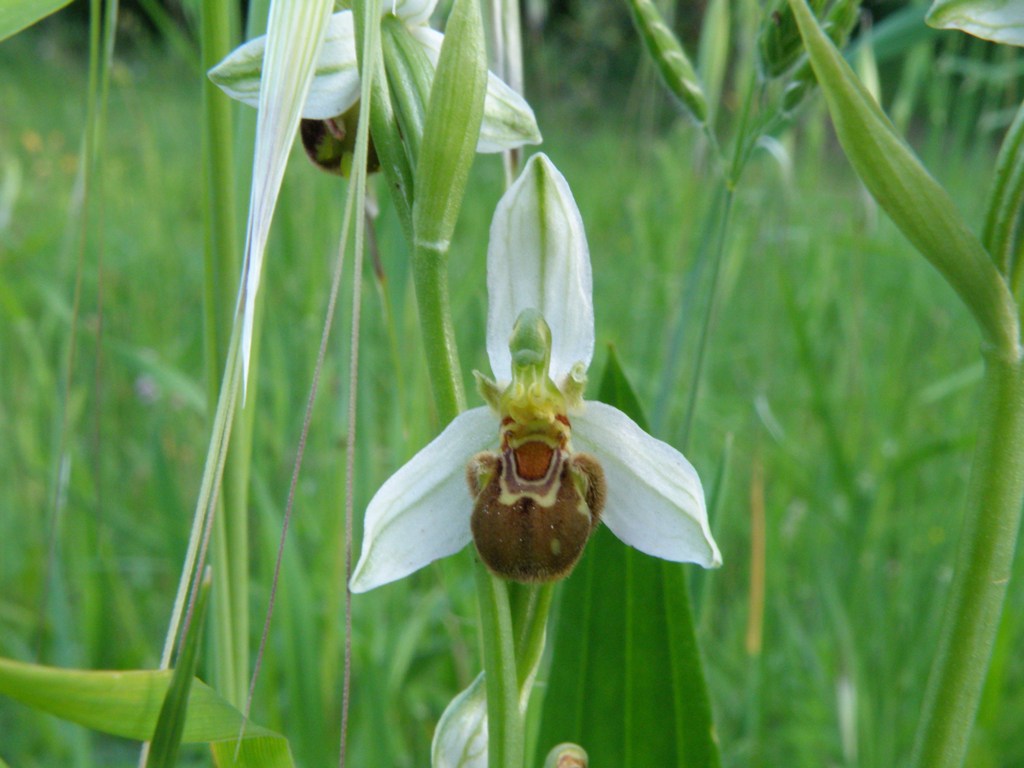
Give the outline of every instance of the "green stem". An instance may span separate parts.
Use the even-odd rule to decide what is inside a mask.
[[[554,592],[555,581],[541,584],[510,584],[510,598],[515,636],[515,655],[518,673],[518,684],[521,696],[525,697],[531,683],[530,679],[537,667],[545,646],[547,620]]]
[[[1024,366],[1020,357],[1008,360],[991,356],[986,361],[983,391],[983,418],[969,489],[967,511],[958,562],[938,650],[934,660],[917,737],[912,765],[922,768],[957,768],[963,764],[1003,606],[1019,533],[1024,484]]]
[[[467,407],[451,314],[448,284],[447,251],[420,245],[415,248],[413,259],[413,273],[421,330],[431,384],[438,415],[442,423],[446,424]]]
[[[475,568],[480,618],[480,631],[483,648],[485,679],[487,694],[488,740],[488,768],[522,768],[524,761],[524,744],[523,721],[519,706],[519,685],[515,657],[515,640],[507,584],[489,572],[478,559]]]
[[[689,397],[680,446],[680,450],[686,450],[692,429],[692,421],[695,414],[705,357],[710,336],[711,324],[717,304],[721,271],[734,194],[731,186],[727,184],[722,192],[723,198],[721,218],[715,238],[711,280],[705,311],[702,320],[696,360],[689,390]]]
[[[203,152],[205,184],[205,278],[204,303],[208,401],[216,403],[233,320],[239,256],[232,109],[231,101],[203,76]],[[222,495],[223,513],[216,516],[214,532],[214,607],[212,641],[215,650],[214,673],[216,688],[230,701],[239,707],[245,700],[248,675],[248,485],[251,454],[250,450],[255,393],[251,391],[247,407],[241,410],[234,443],[229,452]],[[231,3],[220,1],[201,4],[201,42],[202,72],[206,71],[231,51],[238,36],[239,21]]]

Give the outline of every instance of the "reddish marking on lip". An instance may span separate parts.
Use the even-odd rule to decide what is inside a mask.
[[[563,414],[557,414],[555,417],[557,421],[561,422],[563,424],[568,427],[571,427],[569,420],[567,416]]]
[[[529,441],[514,449],[515,460],[517,473],[520,478],[527,481],[538,481],[543,479],[547,473],[554,455],[554,450],[544,442],[538,441]]]

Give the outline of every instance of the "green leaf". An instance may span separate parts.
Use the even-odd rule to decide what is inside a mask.
[[[657,766],[684,765],[688,768],[706,768],[721,765],[717,745],[714,740],[709,701],[696,639],[685,566],[656,560],[624,546],[602,525],[593,536],[579,565],[564,585],[554,637],[552,662],[537,747],[538,763],[556,743],[568,741],[578,744],[605,765]],[[646,423],[638,401],[614,353],[610,352],[598,399],[623,410],[641,426]]]
[[[959,29],[974,36],[999,43],[1004,43],[1020,46],[1024,45],[1024,5],[1018,0],[935,0],[926,17],[926,21],[930,26],[941,29]]]
[[[912,244],[931,262],[958,294],[975,317],[987,343],[1007,356],[1017,356],[1018,328],[1014,304],[1007,286],[979,239],[967,226],[948,194],[928,172],[903,140],[818,24],[804,0],[789,0],[795,15],[818,81],[825,96],[837,136],[849,160],[869,191]]]
[[[645,431],[650,431],[642,406],[622,368],[614,346],[609,345],[608,352],[608,359],[600,385],[600,390],[598,398],[601,402],[617,407],[629,416]]]
[[[189,696],[198,658],[199,641],[204,626],[210,591],[211,575],[208,567],[201,584],[185,639],[159,714],[152,741],[147,768],[172,768],[176,763],[187,716]]]
[[[416,170],[416,191],[413,213],[413,223],[417,247],[446,254],[462,201],[469,172],[475,156],[483,114],[487,80],[486,56],[479,4],[474,0],[455,0],[448,22],[425,117],[422,147]]]
[[[152,738],[162,703],[166,696],[172,675],[171,670],[97,671],[53,668],[0,658],[0,694],[58,717],[104,733],[140,741]],[[242,723],[242,714],[197,678],[192,684],[181,741],[187,743],[211,742],[219,765],[248,766],[293,766],[287,741],[284,737],[258,725],[247,724],[238,762],[231,761]]]
[[[0,0],[0,41],[1,41],[34,24],[46,16],[60,9],[69,4],[71,0]]]

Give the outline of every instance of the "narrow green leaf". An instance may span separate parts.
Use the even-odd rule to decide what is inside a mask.
[[[53,668],[0,658],[0,694],[58,717],[104,733],[141,741],[152,739],[162,703],[166,696],[172,677],[171,670],[97,671]],[[232,755],[242,723],[242,714],[197,678],[192,682],[188,708],[181,739],[183,743],[225,742],[229,745],[225,754]],[[246,728],[241,754],[257,754],[289,755],[288,762],[269,763],[275,765],[292,766],[286,738],[251,722]],[[260,762],[226,762],[222,765],[263,766]]]
[[[0,0],[0,41],[1,41],[34,24],[46,16],[60,9],[69,4],[71,0]]]
[[[151,745],[147,767],[156,768],[172,768],[176,763],[185,725],[190,692],[197,664],[199,643],[204,625],[210,592],[211,576],[208,568],[199,589],[190,623],[159,714]]]
[[[487,71],[482,20],[478,3],[474,0],[455,0],[448,22],[426,113],[422,148],[416,168],[416,191],[413,213],[413,222],[417,247],[439,252],[446,252],[460,209],[470,169],[475,156],[483,114],[487,80]]]
[[[1011,287],[1016,294],[1018,269],[1017,258],[1021,235],[1021,218],[1024,213],[1024,125],[1024,105],[1022,105],[1005,137],[999,153],[992,188],[989,197],[983,234],[983,242],[1001,272],[1006,275],[1011,275]]]
[[[967,226],[947,193],[926,170],[889,121],[818,24],[804,0],[789,0],[795,15],[818,81],[825,95],[836,133],[850,162],[873,196],[908,239],[939,271],[959,295],[975,317],[986,341],[1005,355],[1017,356],[1018,326],[1012,298],[1004,281],[979,240]]]
[[[933,27],[943,29],[957,29],[980,38],[996,42],[1020,46],[1024,45],[1024,5],[1017,0],[935,0],[926,17],[927,24]]]
[[[553,656],[537,750],[539,762],[557,742],[576,742],[606,765],[714,767],[721,764],[714,740],[709,702],[695,635],[685,567],[649,558],[623,545],[602,525],[592,538],[581,562],[563,588],[553,646]],[[641,426],[646,423],[637,398],[612,351],[599,389],[599,399],[623,410]]]
[[[634,23],[648,53],[667,87],[699,124],[707,119],[707,105],[702,86],[694,68],[681,44],[671,29],[664,21],[653,0],[628,0]]]
[[[381,164],[404,233],[409,243],[413,243],[412,208],[414,193],[413,169],[398,126],[398,120],[392,100],[385,73],[382,44],[377,44],[369,54],[374,57],[369,63],[364,60],[365,3],[355,3],[353,9],[355,20],[356,48],[359,58],[360,76],[372,71],[370,128],[374,146]]]

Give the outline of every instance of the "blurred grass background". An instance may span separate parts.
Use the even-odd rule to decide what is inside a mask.
[[[700,631],[726,766],[899,766],[909,751],[953,561],[974,434],[977,334],[951,292],[874,209],[837,149],[818,105],[810,105],[774,149],[759,152],[738,194],[689,455],[708,483],[729,455],[725,486],[712,525],[727,563],[720,572],[695,574]],[[129,14],[117,57],[98,179],[86,203],[76,185],[85,101],[85,37],[72,18],[60,17],[0,45],[0,490],[0,655],[80,668],[155,667],[184,551],[208,436],[202,348],[202,251],[198,70]],[[616,27],[600,20],[528,46],[531,94],[549,154],[570,181],[586,223],[594,270],[598,349],[590,378],[600,374],[606,343],[615,345],[660,438],[680,437],[710,269],[694,256],[712,187],[689,126],[678,121]],[[336,762],[343,629],[341,552],[348,311],[339,314],[301,478],[271,639],[253,718],[288,735],[300,765]],[[317,172],[297,154],[289,168],[268,252],[252,493],[253,631],[259,630],[337,245],[344,185]],[[479,669],[468,551],[397,584],[355,599],[352,765],[424,766],[436,718]],[[927,61],[914,83],[911,51],[883,69],[883,88],[908,100],[911,141],[972,220],[979,223],[997,141],[1021,70],[1019,56],[944,35],[926,40]],[[380,269],[365,265],[356,517],[378,485],[438,430],[424,368],[402,236],[385,197],[377,227]],[[453,249],[452,296],[465,373],[487,369],[484,340],[486,230],[503,185],[498,158],[482,156],[477,164]],[[12,766],[132,765],[137,748],[0,700],[0,756]],[[1018,654],[1024,594],[1012,588],[971,766],[1024,764],[1024,668]],[[751,627],[751,554],[764,543],[764,628]],[[76,275],[82,266],[76,351],[68,374]],[[193,748],[184,759],[204,765],[204,750]],[[763,514],[764,541],[751,537]]]

